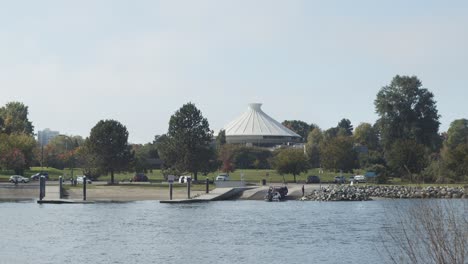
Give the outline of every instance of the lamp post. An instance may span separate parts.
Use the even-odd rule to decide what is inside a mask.
[[[74,160],[74,155],[73,150],[72,150],[70,158],[71,160],[70,168],[71,172],[71,177],[73,180],[73,176]],[[67,139],[65,142],[65,149],[68,153],[68,140],[70,140],[72,144],[73,139],[70,137],[66,135],[62,135],[64,134],[60,135],[61,136]]]

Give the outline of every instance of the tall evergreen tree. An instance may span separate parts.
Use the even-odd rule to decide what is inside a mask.
[[[168,133],[166,134],[167,138],[163,141],[159,150],[166,167],[174,169],[180,172],[189,172],[193,174],[196,181],[199,172],[207,172],[211,170],[216,169],[215,166],[207,166],[214,158],[214,152],[210,150],[210,145],[213,138],[213,131],[210,130],[208,120],[202,116],[201,111],[196,108],[193,103],[187,103],[180,108],[170,119]]]

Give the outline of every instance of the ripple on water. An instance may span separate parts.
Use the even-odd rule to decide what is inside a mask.
[[[333,202],[328,203],[288,201],[283,203],[268,203],[261,201],[218,202],[180,205],[161,204],[156,201],[141,201],[143,202],[75,205],[38,205],[34,203],[0,203],[0,220],[1,234],[0,245],[2,252],[0,263],[190,263],[382,263],[382,257],[377,250],[382,228],[392,228],[384,214],[384,205],[392,201],[352,202]],[[26,245],[29,249],[19,254],[15,253],[15,249]]]

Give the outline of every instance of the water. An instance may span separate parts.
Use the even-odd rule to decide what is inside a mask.
[[[77,204],[68,205],[38,204],[32,202],[10,203],[0,203],[0,263],[196,263],[383,263],[386,257],[382,247],[382,228],[389,225],[384,210],[392,203],[405,203],[409,202],[384,200],[363,202],[308,202],[290,201],[278,203],[269,203],[261,201],[228,201],[181,205],[161,204],[156,201],[146,201],[126,203]]]

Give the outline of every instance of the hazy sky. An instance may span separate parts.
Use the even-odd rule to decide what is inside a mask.
[[[374,122],[377,118],[373,102],[379,89],[388,84],[396,74],[418,76],[425,87],[434,93],[441,119],[441,131],[445,131],[453,119],[468,118],[468,1],[358,1],[295,1],[291,0],[273,1],[238,0],[234,1],[168,1],[32,1],[3,1],[0,5],[0,105],[17,100],[29,106],[30,116],[36,131],[48,128],[70,135],[88,136],[91,128],[101,119],[116,119],[128,127],[131,143],[145,143],[166,132],[170,116],[185,103],[192,102],[201,110],[215,132],[244,112],[249,102],[261,102],[265,112],[277,120],[296,119],[317,124],[324,129],[334,126],[343,118],[349,118],[355,127],[361,122]]]

